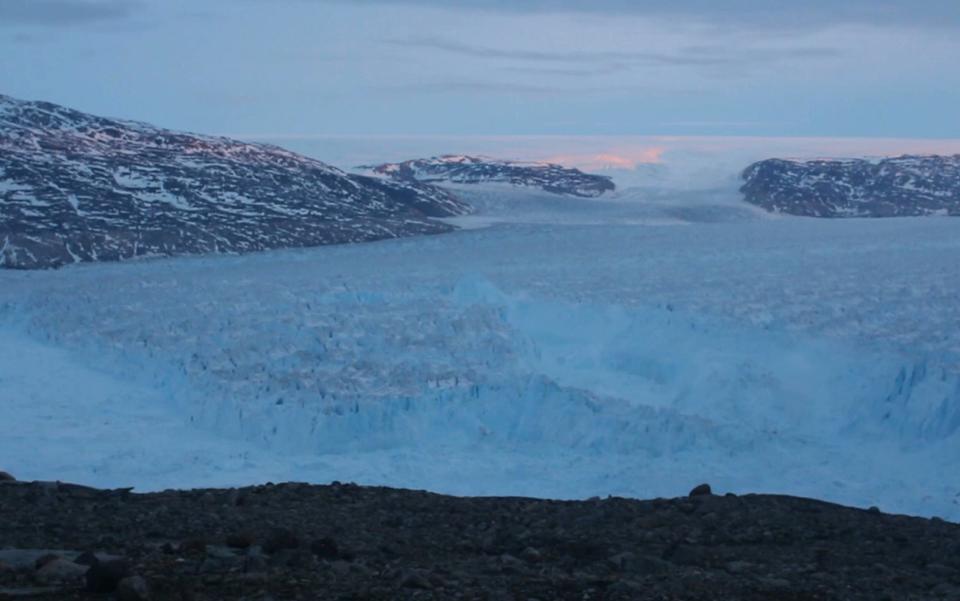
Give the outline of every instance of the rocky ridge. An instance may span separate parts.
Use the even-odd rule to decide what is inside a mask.
[[[428,184],[348,174],[329,165],[273,146],[173,131],[141,123],[99,117],[49,103],[20,101],[0,94],[0,268],[50,268],[78,262],[121,260],[139,257],[210,253],[237,253],[288,247],[300,247],[447,232],[454,228],[431,218],[467,214],[471,209],[449,192]]]
[[[415,182],[441,185],[446,184],[477,184],[492,183],[539,189],[550,193],[580,197],[593,198],[616,189],[610,177],[584,173],[580,170],[550,163],[508,161],[490,158],[459,155],[444,155],[437,157],[408,160],[403,162],[361,167],[377,175],[399,182]]]
[[[741,189],[746,201],[773,212],[812,217],[884,217],[938,215],[960,216],[960,156],[906,156],[875,161],[859,159],[802,161],[771,159],[754,163],[743,172],[744,184]]]

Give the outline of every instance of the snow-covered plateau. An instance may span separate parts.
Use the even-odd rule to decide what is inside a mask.
[[[792,493],[889,511],[960,519],[960,220],[928,218],[822,220],[771,216],[740,203],[732,191],[677,194],[625,191],[607,200],[578,200],[480,187],[470,200],[480,207],[471,228],[444,235],[236,256],[196,257],[71,266],[57,271],[0,271],[0,467],[23,479],[60,479],[100,486],[134,486],[141,490],[292,480],[382,484],[469,495],[503,494],[569,498],[611,495],[675,496],[706,480],[718,491]]]

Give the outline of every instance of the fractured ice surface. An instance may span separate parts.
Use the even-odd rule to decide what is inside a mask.
[[[680,495],[703,480],[720,490],[792,493],[896,511],[960,519],[960,484],[954,470],[960,455],[960,276],[960,221],[946,219],[824,222],[803,219],[682,221],[683,225],[655,227],[570,218],[569,211],[552,223],[508,223],[444,236],[239,257],[197,258],[89,266],[42,273],[0,273],[0,423],[9,434],[0,438],[1,467],[22,478],[71,479],[98,485],[134,485],[142,489],[285,480],[344,481],[426,488],[458,494],[521,494],[556,497]]]

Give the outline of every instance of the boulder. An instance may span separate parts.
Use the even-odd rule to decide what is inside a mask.
[[[299,548],[300,544],[299,538],[291,530],[280,528],[273,531],[264,543],[262,547],[264,552],[268,554],[272,554],[282,550]]]
[[[57,557],[44,563],[44,565],[37,570],[36,575],[37,579],[42,582],[48,584],[58,582],[65,582],[80,581],[84,576],[89,568],[65,559]]]
[[[98,561],[86,571],[86,587],[87,591],[95,593],[112,593],[116,590],[121,580],[129,576],[129,565],[127,561],[123,559],[118,560]]]
[[[712,490],[709,484],[704,483],[697,486],[692,489],[689,494],[689,497],[708,496],[713,495]]]
[[[310,547],[312,552],[318,557],[322,559],[337,559],[340,555],[339,547],[337,543],[333,538],[325,537],[313,541]]]
[[[119,601],[148,601],[150,598],[149,591],[146,580],[142,577],[138,575],[134,575],[122,579],[118,584],[116,590],[116,596]]]
[[[242,532],[240,533],[235,533],[227,536],[225,542],[228,547],[239,549],[246,549],[250,547],[254,544],[254,537],[249,533]]]

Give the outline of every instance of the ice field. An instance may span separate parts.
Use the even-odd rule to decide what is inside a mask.
[[[141,490],[290,480],[341,481],[411,487],[457,494],[503,494],[571,498],[612,495],[647,497],[681,495],[703,481],[720,491],[798,494],[887,511],[960,518],[960,219],[827,220],[767,217],[716,190],[678,194],[636,189],[604,202],[526,194],[520,197],[492,188],[472,193],[481,214],[459,220],[465,229],[450,235],[232,257],[171,259],[72,267],[54,272],[0,272],[0,467],[23,479],[60,479],[100,486],[134,486]]]

